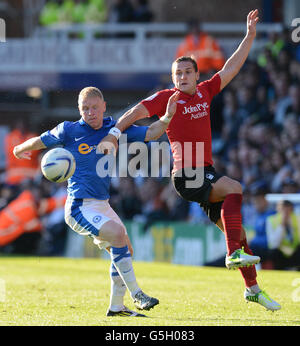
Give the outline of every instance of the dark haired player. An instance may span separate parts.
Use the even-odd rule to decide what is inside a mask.
[[[223,69],[214,75],[211,79],[198,84],[199,74],[195,60],[190,57],[181,57],[175,60],[172,65],[172,78],[175,88],[163,90],[145,99],[125,113],[118,121],[115,127],[116,131],[120,133],[137,120],[157,114],[162,122],[171,120],[166,111],[169,98],[176,93],[177,97],[177,109],[166,131],[170,142],[174,160],[172,175],[172,180],[177,193],[186,200],[198,202],[205,211],[210,219],[224,232],[227,246],[227,253],[225,261],[227,268],[239,268],[245,281],[246,289],[243,297],[248,301],[256,302],[273,311],[280,309],[280,305],[268,296],[257,284],[255,264],[259,263],[260,257],[254,256],[248,245],[245,231],[242,225],[241,207],[242,203],[242,187],[240,183],[228,177],[218,174],[213,167],[210,116],[210,106],[212,98],[218,93],[236,76],[246,60],[256,35],[256,25],[258,21],[258,10],[252,10],[247,17],[247,33],[237,49],[224,65]],[[103,151],[117,145],[116,135],[110,134],[102,140],[99,146]],[[204,143],[203,155],[197,153],[197,147],[199,143]],[[197,180],[197,171],[199,177],[203,176],[202,184],[187,184]],[[196,173],[191,177],[191,172]]]

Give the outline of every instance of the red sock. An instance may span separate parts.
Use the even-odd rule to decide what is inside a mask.
[[[253,266],[240,268],[239,269],[244,279],[246,287],[250,287],[257,284],[256,277],[257,275],[255,265],[251,265]],[[245,239],[240,242],[240,246],[243,247],[244,247],[244,251],[248,254],[253,255],[253,253],[249,247],[246,239]]]
[[[241,248],[240,244],[240,240],[242,221],[241,210],[242,198],[242,194],[236,193],[228,194],[225,199],[222,206],[221,213],[221,218],[223,223],[227,249],[227,254],[230,255],[237,249]]]

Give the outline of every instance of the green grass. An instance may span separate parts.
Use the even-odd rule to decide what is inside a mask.
[[[107,260],[93,259],[79,259],[32,257],[0,257],[0,282],[5,283],[5,294],[0,303],[0,326],[14,325],[33,326],[73,325],[88,326],[205,326],[210,325],[275,326],[300,325],[300,297],[299,290],[300,272],[285,271],[258,271],[259,285],[282,305],[282,310],[273,313],[254,303],[245,303],[243,296],[243,280],[239,272],[218,268],[184,266],[161,263],[151,263],[135,262],[134,266],[139,283],[145,292],[160,299],[160,304],[146,314],[150,318],[109,318],[105,316],[109,301],[110,286],[109,271],[110,264]],[[127,292],[125,299],[126,305],[130,308],[135,308]]]

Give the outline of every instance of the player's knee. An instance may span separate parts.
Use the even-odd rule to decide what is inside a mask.
[[[124,246],[126,243],[125,234],[125,230],[123,226],[119,224],[114,221],[111,220],[107,222],[101,227],[99,234],[99,239],[103,241],[108,241],[113,246]]]
[[[229,192],[227,193],[236,193],[241,194],[243,193],[243,189],[241,184],[238,181],[232,180],[228,188]]]
[[[122,242],[125,240],[125,231],[123,226],[115,222],[113,222],[111,226],[111,229],[112,235],[115,241]]]

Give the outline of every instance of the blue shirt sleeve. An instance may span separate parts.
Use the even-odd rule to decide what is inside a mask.
[[[140,126],[132,125],[122,133],[127,134],[127,141],[130,142],[134,142],[138,141],[140,142],[144,142],[147,130],[148,130],[148,127],[146,126]]]
[[[66,135],[65,128],[65,122],[61,123],[51,130],[45,132],[40,135],[40,137],[42,141],[46,147],[51,147],[59,145],[64,145],[65,141],[65,133]]]

